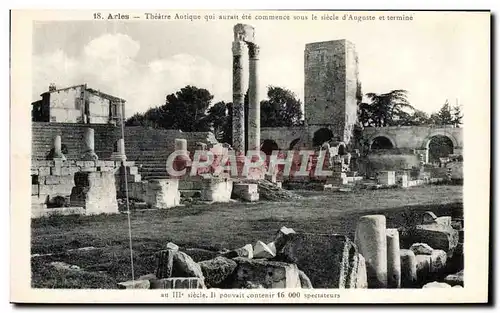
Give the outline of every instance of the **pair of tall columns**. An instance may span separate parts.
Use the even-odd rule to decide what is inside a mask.
[[[233,148],[238,152],[245,152],[245,113],[244,100],[245,96],[244,83],[243,55],[245,47],[248,47],[249,55],[249,72],[248,95],[249,104],[248,115],[248,135],[247,142],[249,150],[260,150],[260,106],[258,90],[258,71],[259,47],[255,44],[251,42],[246,42],[242,40],[235,40],[232,45],[233,59],[233,117],[232,124]]]

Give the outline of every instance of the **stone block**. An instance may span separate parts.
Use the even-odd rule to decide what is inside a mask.
[[[291,228],[289,228],[285,226],[283,226],[278,231],[274,240],[275,250],[276,248],[277,253],[279,253],[284,246],[286,242],[290,238],[291,238],[290,234],[295,234],[295,231]]]
[[[444,225],[447,226],[451,226],[451,222],[452,220],[451,216],[443,216],[436,218],[435,222],[438,224]]]
[[[235,183],[237,184],[233,184],[233,193],[237,194],[244,193],[256,193],[258,192],[258,188],[257,184],[241,183]]]
[[[156,265],[157,263],[155,275],[158,279],[167,278],[171,277],[172,276],[173,266],[174,255],[177,251],[168,249],[166,250],[159,251],[155,254],[156,258]]]
[[[378,174],[378,180],[379,184],[390,186],[394,185],[396,184],[396,180],[395,171],[383,171]]]
[[[97,167],[82,167],[81,169],[80,167],[80,172],[95,172],[97,171]]]
[[[117,284],[118,289],[149,289],[150,287],[150,281],[148,280],[134,280],[136,281],[132,281],[122,282]]]
[[[193,261],[191,257],[185,253],[180,251],[175,251],[173,258],[173,264],[172,277],[195,277],[204,278],[202,271],[199,264]]]
[[[203,278],[195,277],[173,277],[171,278],[167,278],[151,281],[150,289],[204,289],[206,288],[204,284]]]
[[[422,288],[451,288],[451,286],[449,284],[441,282],[439,282],[433,281],[435,282],[430,282],[424,285]]]
[[[355,286],[356,277],[355,273],[358,266],[357,249],[353,242],[343,235],[318,234],[300,233],[291,233],[287,235],[288,239],[281,250],[279,259],[283,261],[296,264],[310,279],[315,288],[347,288]]]
[[[39,195],[42,196],[48,196],[51,198],[57,196],[67,196],[71,195],[72,189],[74,185],[73,183],[66,183],[68,184],[43,185],[39,185]],[[46,176],[49,177],[51,176]]]
[[[166,246],[166,249],[169,250],[178,251],[179,249],[178,245],[174,244],[176,243],[168,242]]]
[[[418,254],[425,255],[431,255],[434,249],[427,244],[423,243],[415,243],[411,245],[410,250],[416,255],[420,255]]]
[[[31,195],[34,196],[39,194],[39,186],[38,184],[34,185],[32,183],[31,188]]]
[[[415,257],[416,261],[416,265],[417,281],[419,283],[425,282],[429,278],[431,269],[431,256],[429,255],[416,255]]]
[[[234,280],[232,283],[232,288],[244,288],[247,282],[251,282],[267,289],[274,288],[300,288],[301,284],[299,276],[299,272],[297,265],[281,262],[263,260],[259,260],[243,258],[235,258],[234,260],[237,264]]]
[[[313,288],[312,284],[310,280],[307,276],[303,271],[299,270],[299,276],[301,287],[301,288],[306,289],[313,289]]]
[[[441,250],[433,250],[431,256],[430,272],[433,273],[440,273],[444,271],[446,266],[447,259],[447,255],[445,251]]]
[[[50,168],[50,175],[57,176],[63,175],[62,174],[62,167],[58,166],[55,166]]]
[[[196,248],[187,248],[182,251],[184,252],[190,256],[195,262],[199,262],[213,259],[219,255],[219,253],[214,251],[204,249]]]
[[[253,250],[254,252],[253,258],[258,259],[262,258],[269,259],[275,257],[275,253],[264,243],[261,241],[257,241],[257,243],[255,245]]]
[[[80,207],[66,207],[52,208],[40,207],[36,209],[32,209],[31,216],[33,218],[45,217],[52,216],[56,216],[77,215],[82,215],[86,214],[84,208]]]
[[[86,214],[114,213],[118,213],[118,207],[116,198],[115,177],[112,172],[77,172],[74,177],[75,187],[72,188],[70,200],[72,206],[79,206],[84,207]]]
[[[444,280],[446,283],[452,286],[454,286],[458,285],[463,287],[464,285],[464,270],[462,270],[454,274],[447,275]]]
[[[443,250],[450,254],[452,254],[458,243],[459,236],[458,231],[454,229],[450,226],[439,224],[428,224],[424,225],[418,225],[409,231],[409,236],[416,242],[426,243],[434,249]]]
[[[253,257],[253,248],[251,244],[248,244],[243,247],[227,252],[223,254],[224,257],[231,258],[242,257],[252,259]]]
[[[416,257],[413,251],[405,249],[400,249],[401,267],[401,288],[414,288],[417,282],[417,262]]]
[[[202,180],[201,199],[205,201],[220,202],[228,202],[231,200],[231,196],[233,187],[233,181],[229,178],[224,178],[212,177],[210,178],[205,178]]]
[[[205,284],[208,288],[212,288],[217,287],[223,283],[226,279],[232,275],[235,270],[237,266],[236,262],[230,259],[220,256],[213,259],[204,261],[198,263],[200,267],[205,278]]]
[[[138,198],[144,201],[149,205],[155,208],[165,209],[177,206],[180,204],[180,194],[178,190],[178,179],[158,179],[154,180],[150,180],[147,184],[141,185],[145,187],[145,194],[141,198],[138,194]]]

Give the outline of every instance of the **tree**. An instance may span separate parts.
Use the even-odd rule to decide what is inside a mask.
[[[186,132],[203,131],[210,131],[210,121],[207,117],[207,111],[214,96],[207,90],[188,85],[175,93],[166,96],[166,101],[164,105],[150,109],[143,114],[135,114],[125,122],[127,126],[146,126],[169,129],[178,129]]]
[[[428,114],[426,112],[419,110],[414,110],[412,113],[402,112],[399,117],[399,126],[415,126],[426,125],[430,123]]]
[[[454,119],[452,113],[451,107],[447,99],[446,101],[441,108],[437,113],[433,113],[430,118],[431,122],[436,125],[449,125],[454,124]]]
[[[400,124],[402,118],[407,117],[408,113],[404,110],[413,110],[414,109],[409,103],[407,97],[407,90],[394,90],[384,94],[369,93],[365,95],[370,99],[370,103],[360,103],[359,110],[359,117],[364,126],[372,126],[376,127],[391,126]]]
[[[208,113],[206,117],[206,122],[210,127],[218,141],[224,141],[225,134],[229,120],[228,109],[229,104],[227,104],[223,101],[218,102],[208,109]]]
[[[267,95],[269,99],[261,101],[261,113],[260,118],[262,127],[271,127],[294,126],[301,124],[302,111],[301,110],[301,102],[292,91],[281,87],[269,86]]]
[[[453,114],[452,112],[453,118],[453,124],[457,127],[460,125],[462,125],[462,121],[463,115],[461,110],[461,106],[457,103],[453,108]]]

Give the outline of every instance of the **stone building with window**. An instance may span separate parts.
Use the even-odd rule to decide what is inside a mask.
[[[59,89],[52,83],[47,91],[41,94],[42,99],[32,103],[32,122],[39,122],[81,123],[88,124],[118,124],[121,120],[121,116],[124,109],[125,100],[88,87],[84,84]]]

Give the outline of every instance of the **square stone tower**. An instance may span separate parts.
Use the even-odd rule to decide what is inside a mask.
[[[306,44],[304,56],[305,72],[305,97],[304,101],[306,122],[312,129],[328,128],[333,134],[333,139],[338,138],[346,144],[350,143],[353,128],[357,120],[357,103],[356,98],[358,90],[358,59],[354,44],[346,40],[335,40]]]

